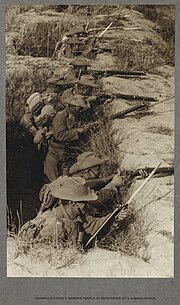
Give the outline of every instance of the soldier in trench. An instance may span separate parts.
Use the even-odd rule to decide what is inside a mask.
[[[25,112],[20,122],[20,125],[30,132],[33,136],[35,135],[38,128],[36,123],[36,119],[40,113],[45,104],[41,97],[41,94],[37,92],[35,92],[27,99],[25,108]]]
[[[53,135],[50,143],[48,152],[46,158],[44,162],[44,173],[50,182],[55,180],[61,175],[67,174],[69,166],[69,162],[73,162],[70,159],[75,152],[73,148],[80,145],[76,143],[81,139],[82,134],[86,133],[88,128],[84,127],[79,127],[79,114],[82,110],[87,108],[87,106],[80,95],[75,95],[77,96],[70,97],[65,100],[66,109],[62,111],[57,113],[53,120],[52,125]]]
[[[73,57],[77,55],[81,55],[80,48],[83,52],[84,48],[84,44],[85,46],[84,40],[87,36],[87,34],[84,26],[78,26],[71,29],[71,30],[64,35],[60,44],[60,49],[57,54],[59,58],[61,55],[65,55],[67,57]]]
[[[90,76],[88,72],[87,67],[90,66],[89,62],[84,58],[79,58],[74,60],[68,65],[70,66],[66,73],[57,72],[55,73],[54,74],[51,78],[47,80],[48,85],[48,89],[46,90],[47,94],[49,92],[56,92],[58,89],[59,95],[61,96],[61,100],[63,103],[63,99],[67,97],[67,94],[72,93],[76,94],[77,93],[75,89],[74,88],[76,82],[84,76],[87,75],[87,78],[95,83],[95,81],[94,77]]]
[[[92,104],[94,106],[93,102],[96,100],[96,96],[94,96],[94,91],[96,91],[99,87],[95,82],[94,78],[90,75],[83,75],[79,81],[75,82],[75,84],[74,88],[70,88],[64,91],[62,95],[61,96],[61,103],[64,104],[64,101],[70,96],[72,97],[77,94],[82,96],[82,97],[84,101],[88,106],[88,109],[85,109],[85,112],[82,112],[82,116],[81,114],[82,119],[85,118],[85,121],[89,120],[93,115],[94,111],[93,110]]]
[[[75,59],[69,63],[70,67],[67,72],[64,76],[64,80],[69,82],[70,81],[76,81],[81,78],[82,75],[84,75],[88,74],[88,70],[87,69],[90,65],[90,63],[84,58],[77,58]]]
[[[108,213],[118,204],[121,197],[121,188],[124,183],[124,178],[119,174],[113,174],[107,177],[101,177],[102,166],[108,163],[109,159],[105,158],[101,158],[97,157],[94,153],[89,151],[81,154],[77,157],[77,162],[69,168],[69,175],[73,177],[80,177],[85,179],[87,186],[92,189],[96,191],[97,196],[98,196],[96,200],[92,201],[88,204],[89,209],[88,214],[97,217],[104,216]],[[40,192],[40,199],[42,203],[40,210],[40,213],[52,208],[60,203],[57,199],[52,196],[52,191],[54,188],[58,188],[60,177],[58,179],[49,184],[44,185]]]
[[[57,182],[51,190],[52,195],[60,201],[60,204],[51,211],[47,211],[41,214],[38,214],[37,217],[24,225],[19,232],[19,236],[27,238],[37,238],[45,240],[47,239],[53,240],[55,239],[60,242],[70,242],[80,250],[82,250],[89,238],[94,235],[101,225],[108,219],[111,214],[109,212],[107,215],[98,217],[89,213],[89,205],[98,199],[97,195],[94,191],[87,187],[84,179],[80,177],[69,177],[65,176],[57,178]],[[109,231],[115,219],[114,215],[107,223],[97,236],[98,239],[104,237]],[[121,220],[125,217],[121,212]]]

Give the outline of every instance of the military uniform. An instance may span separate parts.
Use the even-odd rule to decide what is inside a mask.
[[[80,37],[88,36],[86,32],[84,28],[85,27],[79,26],[76,27],[72,28],[66,35],[67,38],[65,42],[65,47],[63,44],[64,49],[63,50],[65,56],[70,58],[72,57],[81,55],[84,49],[84,41],[80,40]]]
[[[106,215],[111,211],[114,206],[118,201],[117,194],[118,196],[118,191],[117,187],[122,184],[122,178],[116,175],[116,182],[115,180],[115,176],[112,176],[108,181],[102,188],[98,190],[97,194],[98,196],[96,200],[92,200],[86,204],[86,209],[84,210],[86,215],[90,215],[94,217]],[[86,152],[79,155],[77,159],[77,163],[71,166],[69,170],[69,175],[73,177],[78,177],[83,176],[82,170],[89,168],[93,168],[95,166],[100,165],[108,161],[107,157],[101,159],[94,156],[92,152]],[[41,210],[44,211],[48,209],[53,207],[56,202],[51,196],[47,198],[43,195],[46,191],[45,187],[41,194],[41,201],[43,201]],[[51,194],[51,189],[54,187],[58,187],[59,178],[47,186],[48,196]],[[87,179],[84,176],[85,181]],[[87,180],[87,185],[89,185]],[[90,188],[92,188],[90,183]]]
[[[119,179],[116,179],[116,182],[113,183],[113,176],[111,181],[109,182],[97,192],[98,197],[97,200],[89,202],[88,204],[89,208],[89,213],[92,215],[105,215],[111,211],[113,207],[117,202],[117,198],[118,192],[117,186],[121,185],[122,183],[122,179],[119,175]],[[69,171],[69,175],[74,176],[83,176],[83,172],[81,171],[85,170],[90,169],[96,166],[99,166],[107,162],[109,160],[106,158],[99,158],[95,156],[93,152],[84,152],[77,157],[77,162],[73,165],[72,166]]]
[[[88,204],[90,208],[89,209],[90,214],[93,215],[101,215],[99,216],[105,215],[110,212],[117,201],[117,194],[118,192],[116,186],[112,183],[111,182],[97,192],[98,198],[97,200],[89,202]]]
[[[67,145],[72,145],[73,141],[78,139],[79,135],[77,129],[77,122],[74,116],[70,115],[69,114],[66,110],[63,111],[58,113],[53,120],[52,124],[53,128],[53,138],[50,143],[48,153],[44,162],[44,172],[48,179],[51,181],[55,180],[59,175],[67,173],[66,172],[67,168],[65,154],[65,150]]]
[[[78,121],[77,117],[68,111],[64,110],[58,113],[57,113],[53,120],[52,124],[53,128],[53,137],[50,144],[48,153],[46,158],[44,162],[44,173],[50,182],[54,180],[61,175],[67,174],[68,168],[70,164],[75,157],[71,155],[74,153],[74,146],[77,145],[76,141],[80,139],[80,130],[78,128]],[[72,100],[69,97],[66,101],[66,105],[71,105],[75,107],[77,106],[82,108],[86,108],[86,105],[80,96],[73,96]]]
[[[64,105],[64,101],[68,98],[72,98],[76,93],[74,88],[69,88],[67,89],[63,92],[63,93],[60,98],[62,105]]]
[[[36,123],[36,120],[41,111],[45,104],[41,97],[41,94],[37,92],[35,92],[27,99],[26,103],[25,112],[20,122],[20,125],[24,127],[26,129],[31,133],[33,134],[33,137],[38,129],[38,127]]]
[[[80,242],[85,245],[87,241],[99,228],[109,216],[111,214],[106,214],[105,216],[97,217],[89,213],[88,207],[89,203],[97,201],[97,194],[87,188],[84,179],[80,177],[60,177],[57,179],[57,183],[53,182],[51,184],[51,191],[52,195],[56,198],[60,198],[60,204],[52,210],[51,214],[54,215],[54,223],[58,223],[57,228],[59,230],[59,234],[60,238],[69,240],[73,242]],[[114,219],[112,219],[108,224],[105,231],[101,232],[101,237],[109,229]],[[49,234],[48,226],[45,225],[42,230],[42,234]],[[46,213],[48,216],[48,211],[47,211],[41,215],[46,218]]]

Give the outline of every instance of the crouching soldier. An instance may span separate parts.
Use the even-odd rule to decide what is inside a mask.
[[[80,177],[59,177],[58,182],[52,187],[51,192],[52,196],[60,200],[60,204],[53,210],[57,218],[60,222],[64,221],[63,227],[68,229],[69,233],[67,235],[68,239],[72,239],[71,235],[74,230],[75,223],[77,227],[75,231],[75,240],[76,244],[79,248],[83,248],[90,237],[92,237],[105,221],[109,218],[110,214],[108,214],[105,216],[97,217],[89,213],[89,209],[91,206],[91,202],[95,202],[98,198],[97,194],[87,186],[85,180]],[[114,217],[107,223],[105,227],[98,236],[98,239],[104,237],[104,234],[108,233],[111,226],[114,221],[115,217]],[[73,223],[73,228],[69,226]]]
[[[40,93],[36,92],[35,92],[27,99],[26,103],[25,112],[20,122],[20,125],[24,127],[26,129],[31,133],[33,134],[33,137],[38,129],[38,127],[36,123],[36,119],[40,113],[45,104],[42,100],[41,95]]]
[[[82,75],[87,74],[88,74],[88,69],[87,71],[88,66],[90,66],[89,62],[86,59],[82,58],[78,58],[70,62],[70,67],[64,77],[64,80],[68,82],[73,81],[77,81]]]
[[[44,162],[44,173],[50,182],[54,180],[61,175],[67,174],[69,165],[67,159],[68,155],[67,155],[66,151],[70,149],[73,145],[75,143],[80,139],[81,135],[88,130],[84,127],[78,127],[79,119],[79,115],[80,111],[87,108],[87,106],[80,95],[77,95],[72,98],[68,98],[65,102],[66,102],[66,109],[62,111],[57,113],[52,122],[53,137],[50,143],[48,152],[46,158]]]
[[[64,242],[68,241],[80,249],[84,247],[88,241],[107,220],[107,223],[97,236],[97,239],[100,239],[108,233],[114,220],[115,216],[113,217],[109,214],[103,217],[94,217],[88,213],[88,204],[97,200],[97,196],[93,190],[91,190],[87,187],[84,179],[80,177],[68,177],[66,176],[57,178],[58,182],[51,189],[52,195],[59,200],[59,205],[51,210],[38,214],[35,219],[31,220],[22,227],[19,234],[27,239],[32,237],[44,240],[55,240],[60,242]]]
[[[41,113],[36,119],[36,123],[39,129],[37,131],[34,137],[34,142],[37,146],[42,155],[42,159],[44,160],[47,154],[50,141],[53,134],[52,127],[52,121],[56,113],[56,112],[53,106],[49,105],[46,105],[42,108]]]
[[[100,158],[96,156],[93,152],[84,152],[77,157],[77,161],[69,170],[69,176],[76,176],[83,177],[86,181],[86,185],[97,192],[98,198],[96,201],[90,203],[92,213],[103,215],[101,214],[107,214],[118,202],[121,195],[118,191],[123,184],[123,177],[118,174],[113,174],[107,177],[101,177],[101,170],[103,164],[108,163],[109,159],[105,158]]]
[[[70,88],[64,91],[62,95],[61,96],[61,101],[64,106],[65,101],[68,97],[72,97],[75,95],[81,95],[84,101],[88,106],[82,113],[81,118],[85,122],[89,121],[93,117],[94,111],[93,107],[92,106],[92,102],[94,103],[95,99],[96,101],[96,96],[91,97],[91,95],[94,93],[92,92],[98,88],[98,86],[95,82],[94,78],[90,75],[82,75],[81,79],[75,83],[75,87],[74,88]]]
[[[78,156],[76,163],[70,167],[69,171],[69,175],[75,177],[80,177],[85,179],[87,187],[94,190],[98,196],[96,200],[90,202],[88,206],[89,208],[89,214],[95,216],[101,216],[105,215],[111,211],[115,207],[113,206],[119,205],[119,201],[121,201],[121,188],[124,184],[123,177],[118,174],[113,174],[107,177],[101,177],[100,174],[103,165],[109,161],[107,158],[99,158],[94,155],[93,152],[84,152]],[[50,209],[58,203],[56,199],[52,195],[51,189],[58,187],[60,177],[50,184],[46,184],[40,191],[40,200],[42,203],[40,211],[43,212]]]

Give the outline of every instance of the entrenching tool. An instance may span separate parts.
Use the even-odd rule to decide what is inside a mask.
[[[113,216],[117,216],[121,211],[127,208],[130,203],[131,203],[134,198],[144,186],[150,179],[154,174],[161,164],[163,162],[159,162],[157,165],[149,175],[143,182],[139,187],[132,195],[126,203],[122,207],[118,208],[115,209],[104,222],[87,242],[85,246],[86,248],[97,235],[107,223]]]

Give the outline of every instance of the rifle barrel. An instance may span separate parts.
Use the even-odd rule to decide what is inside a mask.
[[[115,114],[112,114],[111,117],[113,119],[119,118],[124,116],[124,115],[137,110],[142,109],[146,107],[146,105],[135,105],[137,106],[129,107],[129,108]]]
[[[170,175],[174,174],[174,167],[159,167],[156,171],[155,175],[156,173],[156,175],[161,174],[165,174]],[[148,173],[150,173],[153,169],[154,168],[147,167],[146,168],[140,169],[135,170],[134,175],[137,176],[139,175],[140,170],[143,170],[147,172]]]
[[[146,73],[142,71],[129,71],[113,70],[98,70],[88,69],[89,72],[93,72],[92,73],[101,75],[105,74],[112,75],[110,74],[114,75],[112,74],[117,75],[146,75]]]
[[[156,102],[159,100],[155,97],[143,96],[133,95],[129,95],[118,93],[119,94],[114,94],[117,98],[121,98],[131,100],[138,100],[147,101]]]

